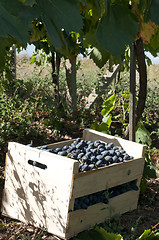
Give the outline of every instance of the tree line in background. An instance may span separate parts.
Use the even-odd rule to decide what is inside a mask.
[[[158,16],[159,4],[158,0],[134,0],[130,1],[126,0],[14,0],[0,0],[0,74],[8,78],[12,81],[14,77],[13,71],[11,71],[10,64],[14,60],[10,50],[14,45],[17,49],[26,48],[28,44],[34,44],[37,50],[42,50],[45,54],[50,56],[50,60],[52,68],[52,76],[55,89],[55,96],[58,104],[60,102],[59,85],[59,74],[61,58],[65,59],[66,78],[68,90],[68,101],[74,114],[77,108],[77,91],[76,80],[77,58],[78,54],[92,58],[96,65],[101,68],[108,62],[111,69],[114,64],[119,64],[125,60],[125,67],[129,69],[129,65],[130,57],[129,50],[132,44],[134,44],[136,53],[136,67],[139,72],[139,78],[140,86],[138,96],[138,102],[136,110],[136,125],[141,117],[145,105],[147,86],[147,77],[145,57],[144,51],[149,51],[155,57],[159,50],[159,20]]]

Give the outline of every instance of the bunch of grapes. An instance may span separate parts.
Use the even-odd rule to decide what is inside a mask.
[[[82,172],[94,169],[101,167],[112,165],[114,164],[124,162],[133,159],[133,156],[129,156],[126,152],[125,150],[121,149],[117,146],[115,146],[112,142],[107,144],[99,140],[93,141],[95,142],[85,140],[78,138],[70,145],[66,145],[61,148],[52,149],[48,149],[48,146],[38,147],[38,149],[43,150],[66,157],[80,161],[79,162],[79,172]]]
[[[136,180],[133,180],[133,181],[126,183],[122,184],[118,186],[113,187],[107,190],[100,191],[95,193],[91,194],[81,197],[75,199],[74,207],[74,211],[80,209],[87,209],[88,207],[98,203],[103,203],[108,204],[110,198],[112,198],[122,194],[131,190],[133,190],[138,191],[139,189],[136,184]]]

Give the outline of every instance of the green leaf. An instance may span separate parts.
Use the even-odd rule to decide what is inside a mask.
[[[107,232],[104,228],[98,228],[96,227],[95,229],[88,231],[83,232],[76,237],[75,240],[123,240],[123,238],[120,234],[116,234]]]
[[[112,119],[110,115],[107,116],[105,115],[102,120],[102,122],[107,124],[107,125],[109,129],[112,122]]]
[[[108,51],[114,56],[119,59],[120,59],[125,49],[125,47],[133,42],[136,36],[139,29],[138,23],[136,19],[127,6],[128,3],[125,1],[113,1],[116,3],[109,4],[109,6],[103,18],[102,18],[97,31],[97,39],[101,47],[102,46],[103,47]]]
[[[98,233],[104,238],[102,239],[109,240],[107,239],[112,240],[123,240],[123,237],[119,234],[111,233],[107,232],[104,228],[100,228],[100,229],[95,230],[99,232]]]
[[[92,124],[90,128],[98,131],[99,129],[99,124],[98,126],[97,122],[96,122]]]
[[[32,6],[36,3],[36,0],[19,0],[19,1],[24,3],[24,5],[29,6],[33,7]]]
[[[159,236],[157,234],[153,233],[154,232],[150,229],[146,230],[145,230],[143,234],[138,238],[135,240],[159,240]]]
[[[33,20],[37,18],[39,18],[40,14],[40,10],[37,5],[32,6],[32,7],[25,5],[27,6],[22,6],[19,12],[19,16],[23,21],[26,24],[30,24],[32,21]],[[31,25],[28,26],[28,27],[30,26],[31,29]]]
[[[150,146],[152,141],[150,135],[149,131],[145,128],[142,122],[140,121],[137,125],[135,134],[136,142],[148,145]]]
[[[43,0],[38,0],[37,2],[40,8],[41,8],[42,16],[42,17],[45,16],[45,18],[49,19],[59,31],[64,28],[67,33],[74,31],[75,32],[80,32],[81,29],[83,25],[82,15],[81,17],[79,6],[78,8],[76,1],[75,3],[65,0],[47,0],[49,1]],[[48,26],[47,29],[50,33],[51,29],[51,28],[49,30]],[[51,26],[49,23],[49,27],[52,27]]]
[[[93,47],[93,50],[91,51],[90,58],[93,59],[93,60],[98,67],[101,68],[102,68],[109,59],[110,57],[110,53],[103,48],[104,49],[98,49],[100,48]]]
[[[107,115],[113,110],[116,98],[114,93],[113,95],[112,95],[103,103],[103,107],[104,109],[102,113],[102,114]]]
[[[157,52],[159,52],[159,28],[157,25],[157,31],[156,32],[152,37],[149,43],[146,47],[149,52],[151,52],[152,55],[157,56]]]
[[[57,49],[62,47],[63,45],[62,39],[60,37],[62,34],[63,33],[59,31],[51,20],[50,18],[45,15],[43,18],[44,23],[46,27],[48,36],[49,36],[49,41],[51,44],[51,45],[53,44],[56,49],[57,47]]]
[[[5,68],[5,63],[7,55],[6,56],[6,51],[10,49],[10,48],[13,44],[14,43],[13,39],[8,38],[0,37],[0,72],[3,72],[4,66]],[[8,65],[7,67],[9,67]]]
[[[27,31],[28,27],[22,20],[18,15],[19,7],[19,5],[14,5],[13,10],[11,11],[8,10],[8,5],[7,3],[5,7],[3,4],[3,1],[1,0],[0,3],[0,36],[3,37],[10,37],[10,36],[20,41],[24,44],[26,44],[29,40],[29,32]],[[7,1],[8,4],[11,1]],[[14,12],[14,15],[12,15],[12,12]]]
[[[159,25],[159,19],[158,15],[159,5],[159,1],[157,0],[152,0],[154,1],[150,1],[150,17],[151,21],[157,23],[155,24]]]
[[[102,122],[99,127],[98,131],[101,132],[103,132],[108,133],[109,129],[108,125],[106,123]]]
[[[156,175],[155,166],[151,160],[150,153],[147,149],[145,152],[145,163],[144,170],[143,174],[144,178],[156,178]]]

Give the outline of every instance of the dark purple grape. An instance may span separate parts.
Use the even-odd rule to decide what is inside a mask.
[[[95,155],[99,154],[98,153],[98,151],[95,147],[94,149],[90,149],[91,152]]]
[[[105,158],[106,162],[110,162],[108,163],[112,162],[112,157],[110,156],[106,156]]]
[[[115,153],[115,151],[113,150],[109,150],[110,157],[111,155],[112,157]]]
[[[90,152],[91,148],[92,147],[86,147],[85,150],[86,152]]]
[[[121,155],[120,151],[116,150],[118,151],[115,151],[116,156],[118,157],[122,156]]]
[[[110,151],[106,150],[101,153],[104,157],[110,154],[109,153],[109,152]]]
[[[52,149],[46,149],[45,151],[52,153]]]
[[[102,164],[102,160],[98,160],[95,164],[96,167],[100,167]]]
[[[101,147],[99,149],[100,154],[101,153],[106,150],[104,149],[106,148]]]
[[[111,150],[114,146],[114,145],[112,142],[107,145]]]
[[[105,145],[101,144],[100,143],[97,147],[99,150],[101,148],[105,150]]]
[[[76,146],[77,149],[83,149],[85,145],[83,142],[79,142]]]
[[[126,154],[123,156],[123,160],[128,160],[129,159],[129,155],[127,154]]]
[[[81,168],[82,173],[83,171],[87,171],[88,169],[88,164],[84,164]]]
[[[117,156],[113,156],[112,159],[114,163],[117,163],[118,161],[118,157]]]
[[[119,157],[118,160],[119,162],[123,162],[123,158],[121,157]]]
[[[98,160],[103,160],[104,159],[103,155],[97,155],[96,158]]]
[[[93,142],[91,141],[87,141],[87,145],[93,144]]]
[[[42,145],[41,150],[45,150],[49,148],[47,146],[43,146]]]
[[[95,164],[91,164],[93,163],[89,164],[89,166],[88,166],[90,170],[94,168],[95,168]]]
[[[93,154],[90,152],[86,152],[85,156],[87,156],[88,158]]]
[[[119,147],[115,146],[113,148],[114,151],[119,151]]]
[[[90,161],[94,163],[95,161],[96,163],[97,159],[95,156],[91,156],[90,159]]]
[[[77,159],[77,160],[81,159],[84,155],[85,154],[81,152],[81,153],[78,154]]]
[[[54,151],[54,153],[59,153],[57,152],[61,151],[61,148],[56,148]]]
[[[94,146],[98,147],[96,146],[100,145],[101,142],[98,140],[97,139],[94,143]]]
[[[88,146],[90,149],[94,149],[95,145],[94,147],[94,143],[90,142],[92,143],[88,144]]]
[[[67,152],[65,151],[60,151],[56,154],[63,156],[66,156],[67,154]]]
[[[126,152],[125,150],[120,150],[120,152],[123,156]]]

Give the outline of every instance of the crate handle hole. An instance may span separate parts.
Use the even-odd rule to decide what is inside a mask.
[[[45,170],[46,168],[47,170],[47,166],[44,164],[40,163],[36,161],[30,160],[29,158],[28,163],[28,164],[34,166]]]

